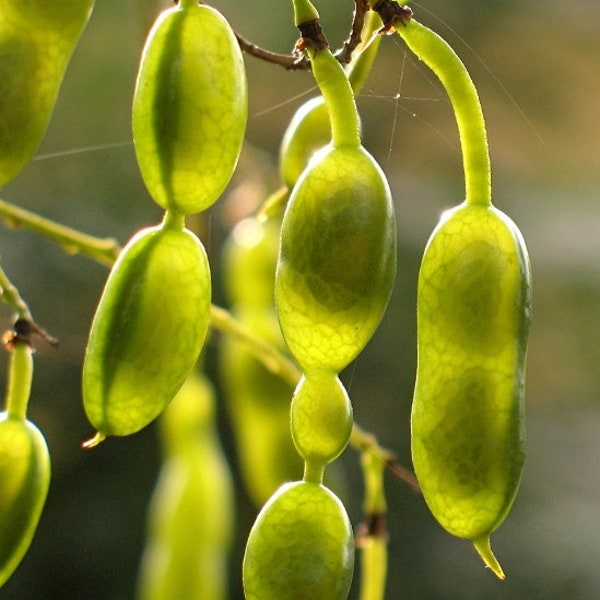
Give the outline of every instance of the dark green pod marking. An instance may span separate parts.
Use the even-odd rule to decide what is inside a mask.
[[[128,435],[140,430],[160,414],[180,388],[196,362],[202,347],[208,327],[211,293],[210,271],[205,251],[199,239],[188,231],[159,226],[146,229],[136,234],[124,249],[109,276],[92,324],[83,367],[83,396],[86,415],[99,433],[98,441],[108,435]]]

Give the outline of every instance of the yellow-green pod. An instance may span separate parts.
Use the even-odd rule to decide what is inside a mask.
[[[207,332],[211,298],[210,271],[205,251],[199,239],[180,224],[172,225],[167,220],[162,225],[145,229],[136,234],[122,251],[110,274],[94,317],[87,346],[83,368],[83,398],[86,415],[99,434],[93,439],[98,442],[108,435],[129,435],[140,430],[160,414],[176,394],[197,361]]]
[[[262,509],[253,526],[248,539],[243,562],[243,578],[246,600],[347,600],[353,574],[354,560],[354,542],[351,525],[342,502],[326,486],[305,481],[286,483],[276,492]]]
[[[295,450],[290,434],[290,402],[295,385],[283,380],[280,375],[270,371],[239,340],[227,335],[220,344],[220,360],[221,378],[230,417],[232,422],[241,474],[246,490],[256,506],[261,507],[282,483],[300,478],[302,472],[302,461]],[[238,321],[254,334],[282,350],[284,346],[273,305],[274,274],[279,244],[279,219],[273,219],[263,222],[249,217],[237,224],[225,245],[223,256],[224,276],[227,294],[232,303],[232,311]]]
[[[290,433],[290,404],[294,386],[283,380],[281,376],[268,370],[243,344],[229,336],[222,340],[220,358],[221,378],[228,410],[233,428],[241,474],[246,490],[256,506],[261,507],[282,483],[299,478],[302,474],[302,462],[295,449]],[[282,341],[275,314],[271,311],[236,311],[236,318],[255,335],[277,346],[281,345]]]
[[[234,514],[233,490],[230,472],[216,431],[214,390],[206,377],[194,371],[160,418],[160,430],[164,457],[159,479],[152,498],[149,515],[147,544],[144,552],[139,582],[139,600],[223,600],[227,599],[228,559],[232,538]]]
[[[513,502],[519,484],[524,457],[524,395],[525,363],[531,306],[530,268],[526,247],[517,227],[505,214],[490,206],[463,204],[445,213],[429,241],[421,265],[418,288],[418,366],[412,413],[412,452],[414,465],[423,494],[434,516],[445,529],[456,536],[472,540],[486,562],[502,578],[502,570],[490,550],[489,535],[502,523]]]
[[[316,369],[338,372],[347,366],[363,349],[374,333],[383,315],[390,297],[396,272],[396,226],[393,203],[385,175],[371,156],[363,147],[334,146],[328,145],[315,155],[292,191],[283,219],[280,253],[275,282],[275,296],[278,315],[285,341],[291,353],[304,371]]]
[[[0,415],[0,587],[9,579],[22,560],[30,545],[36,530],[47,496],[50,480],[50,460],[47,446],[43,436],[36,426],[27,420],[10,416],[3,411]]]
[[[296,112],[292,118],[283,136],[279,153],[279,163],[280,173],[284,183],[291,189],[299,178],[306,167],[312,155],[331,140],[331,126],[327,107],[323,96],[317,96],[304,103]]]
[[[178,5],[166,10],[160,15],[149,34],[142,56],[133,101],[133,136],[136,154],[143,179],[152,198],[163,208],[186,214],[201,212],[217,200],[229,182],[236,166],[244,138],[247,118],[247,85],[242,54],[231,27],[220,13],[211,7],[198,4],[197,0],[181,0]]]
[[[92,12],[95,0],[4,0],[0,5],[0,187],[12,180],[32,158],[42,140],[52,115],[61,83],[71,56]]]

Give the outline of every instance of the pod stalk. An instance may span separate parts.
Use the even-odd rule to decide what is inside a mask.
[[[33,363],[32,350],[27,342],[17,341],[11,353],[6,398],[6,411],[9,417],[25,421],[30,393],[33,374]]]
[[[438,35],[413,19],[396,27],[396,31],[403,39],[408,46],[437,76],[446,90],[453,108],[458,127],[463,159],[465,182],[466,203],[472,205],[491,206],[491,166],[484,117],[477,91],[465,66],[451,47]]]
[[[328,48],[317,51],[309,48],[308,52],[313,69],[313,75],[324,98],[330,117],[333,147],[350,147],[357,148],[361,146],[359,119],[353,91],[345,71]]]

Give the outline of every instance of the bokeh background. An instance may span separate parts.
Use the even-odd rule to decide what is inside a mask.
[[[600,4],[595,0],[487,0],[424,0],[413,4],[417,17],[447,38],[466,62],[479,89],[487,119],[493,164],[496,204],[518,222],[530,249],[534,279],[534,316],[529,355],[527,407],[527,461],[521,489],[509,518],[492,539],[508,576],[500,584],[483,567],[468,543],[450,537],[437,526],[420,497],[392,477],[387,480],[391,527],[388,599],[546,599],[595,600],[600,593],[600,211],[598,200],[600,184],[600,36]],[[1,263],[29,303],[37,321],[62,340],[58,351],[39,344],[30,416],[45,431],[53,458],[53,479],[48,502],[32,548],[16,574],[0,592],[2,600],[133,600],[138,566],[144,542],[146,510],[160,464],[155,425],[128,439],[112,439],[93,451],[84,453],[79,444],[92,433],[81,408],[80,371],[89,323],[108,271],[83,256],[70,256],[50,242],[27,231],[0,228]],[[442,210],[462,200],[463,188],[459,148],[450,106],[435,79],[393,35],[383,41],[377,64],[358,101],[363,120],[365,144],[388,173],[397,207],[399,228],[399,271],[392,303],[377,335],[362,356],[342,375],[354,400],[356,420],[397,453],[400,462],[410,466],[409,415],[415,364],[415,289],[419,260],[425,243]],[[0,194],[3,199],[97,236],[115,236],[122,244],[140,227],[157,222],[161,213],[148,198],[136,167],[130,132],[130,106],[137,64],[146,31],[158,11],[170,3],[146,0],[97,0],[97,7],[68,71],[52,123],[36,160]],[[297,106],[314,92],[308,73],[291,73],[247,57],[250,92],[249,144],[235,183],[254,178],[257,194],[264,193],[259,173],[268,173],[267,186],[276,184],[275,159],[282,131]],[[244,36],[274,51],[288,52],[296,39],[290,2],[219,0],[216,4]],[[237,499],[238,539],[231,561],[231,599],[241,598],[240,557],[255,512],[242,492]],[[210,211],[205,239],[218,283],[220,244],[229,226],[232,204],[225,200]],[[352,2],[317,2],[329,40],[339,46],[349,25]],[[349,449],[340,461],[345,470],[348,508],[354,523],[359,522],[362,490],[357,454]],[[231,433],[220,409],[223,445],[231,455]],[[9,328],[11,314],[0,307],[0,325]],[[215,302],[224,302],[217,282]],[[7,362],[3,359],[0,374],[4,382]],[[208,365],[215,349],[208,347]]]

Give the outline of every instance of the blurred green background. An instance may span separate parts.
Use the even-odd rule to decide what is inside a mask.
[[[600,103],[600,6],[596,0],[546,1],[423,0],[412,5],[418,18],[444,36],[463,57],[479,89],[488,125],[493,165],[496,204],[518,222],[530,249],[534,279],[534,316],[529,355],[527,415],[527,460],[522,486],[509,518],[492,539],[507,575],[505,583],[496,582],[467,543],[450,537],[437,526],[420,497],[392,477],[387,480],[391,527],[388,599],[597,599],[600,592],[600,367],[600,122],[597,109]],[[39,344],[30,416],[45,432],[52,453],[54,472],[48,503],[32,547],[21,567],[0,592],[2,600],[132,600],[139,559],[143,547],[146,509],[160,463],[154,425],[129,439],[112,439],[88,453],[79,446],[92,432],[81,407],[79,378],[88,328],[107,270],[82,256],[69,256],[49,242],[28,232],[1,228],[0,245],[3,266],[28,301],[37,321],[62,340],[58,351]],[[409,414],[415,366],[415,287],[419,260],[425,243],[442,210],[463,200],[461,164],[452,112],[439,83],[405,49],[395,35],[383,40],[378,62],[358,101],[363,119],[365,144],[388,173],[397,207],[399,228],[399,271],[392,303],[377,335],[361,357],[342,375],[354,402],[356,419],[409,466]],[[162,213],[148,198],[140,179],[130,141],[130,106],[137,64],[147,28],[166,2],[97,0],[97,8],[70,66],[50,128],[36,160],[1,193],[1,198],[97,236],[115,236],[122,244],[138,228],[156,222]],[[314,92],[308,73],[291,73],[247,57],[250,92],[249,148],[235,183],[255,177],[258,166],[272,169],[283,129],[300,102]],[[296,38],[290,2],[220,0],[217,4],[236,29],[255,42],[276,51],[289,52]],[[241,598],[240,565],[243,544],[255,513],[243,493],[238,499],[238,539],[231,565],[231,599]],[[218,282],[220,246],[233,205],[225,200],[211,209],[205,240]],[[329,40],[339,46],[349,25],[352,2],[317,2]],[[349,449],[341,460],[347,472],[348,507],[353,523],[359,523],[362,491],[357,453]],[[231,436],[224,418],[220,419],[225,447],[231,453]],[[9,328],[10,311],[1,307],[0,324]],[[208,348],[208,365],[214,364],[215,344]],[[215,302],[224,302],[217,283]]]

